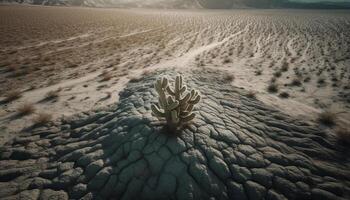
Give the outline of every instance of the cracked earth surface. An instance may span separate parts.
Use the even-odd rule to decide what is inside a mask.
[[[161,123],[151,115],[150,107],[156,100],[156,93],[153,88],[153,83],[159,76],[168,75],[173,78],[176,72],[158,72],[132,82],[120,93],[120,102],[116,105],[106,109],[78,114],[68,119],[63,119],[48,127],[35,129],[28,133],[24,133],[9,142],[1,149],[0,164],[0,196],[5,199],[272,199],[348,199],[350,195],[350,162],[347,153],[350,149],[336,143],[334,137],[313,124],[289,116],[252,98],[248,98],[245,90],[236,88],[222,81],[223,74],[201,70],[184,74],[186,83],[191,87],[201,90],[203,98],[195,110],[197,117],[177,135],[165,134]]]

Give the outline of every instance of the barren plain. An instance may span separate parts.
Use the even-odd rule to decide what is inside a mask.
[[[0,118],[0,197],[7,199],[268,199],[348,199],[350,194],[349,128],[350,124],[350,11],[286,10],[162,10],[140,9],[107,9],[67,7],[17,6],[2,5],[0,9]],[[152,83],[161,76],[173,77],[181,73],[189,87],[198,89],[202,94],[202,100],[195,110],[197,117],[178,136],[165,135],[156,118],[151,115],[150,107],[157,99]]]

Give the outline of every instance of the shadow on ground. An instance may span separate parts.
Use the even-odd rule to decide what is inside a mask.
[[[222,81],[223,74],[215,74],[211,71],[194,71],[184,75],[189,87],[195,87],[201,91],[203,99],[196,109],[197,118],[176,136],[165,134],[161,123],[151,115],[150,105],[157,100],[152,84],[161,75],[175,76],[175,72],[160,72],[128,84],[127,88],[120,93],[120,102],[116,105],[106,109],[80,114],[61,121],[50,127],[37,128],[14,139],[1,149],[0,166],[0,195],[6,199],[48,199],[52,198],[67,199],[223,199],[348,199],[350,194],[350,163],[347,154],[348,148],[334,143],[327,134],[315,126],[290,117],[248,96],[246,91],[231,86]]]

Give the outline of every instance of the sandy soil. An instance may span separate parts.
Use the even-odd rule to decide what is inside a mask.
[[[8,103],[3,102],[4,96],[0,108],[1,144],[15,135],[18,131],[31,125],[36,113],[43,112],[51,113],[55,119],[114,104],[118,101],[118,94],[130,80],[135,80],[155,70],[173,68],[188,70],[199,68],[223,71],[234,78],[231,84],[256,93],[258,99],[267,104],[276,107],[289,115],[298,117],[315,123],[318,113],[327,110],[337,113],[338,121],[349,128],[350,74],[350,13],[346,11],[255,10],[207,11],[185,10],[98,9],[26,6],[0,6],[0,91],[2,96],[11,91],[19,90],[23,97]],[[16,117],[16,109],[24,103],[32,103],[37,110],[32,116]],[[273,94],[266,89],[271,81],[276,83],[278,91]],[[47,99],[47,94],[51,91],[59,91],[57,98]],[[280,98],[280,92],[288,92],[289,98]]]

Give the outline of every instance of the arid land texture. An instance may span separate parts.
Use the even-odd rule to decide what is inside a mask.
[[[329,11],[307,10],[182,10],[115,9],[64,7],[17,6],[1,5],[0,10],[0,110],[0,198],[48,199],[52,197],[79,199],[158,199],[234,199],[346,199],[350,197],[349,129],[350,123],[350,12],[346,10]],[[170,137],[162,132],[157,119],[151,115],[150,105],[158,100],[152,84],[161,76],[175,77],[178,73],[182,74],[189,87],[198,89],[202,94],[202,100],[195,110],[197,117],[179,136]]]

